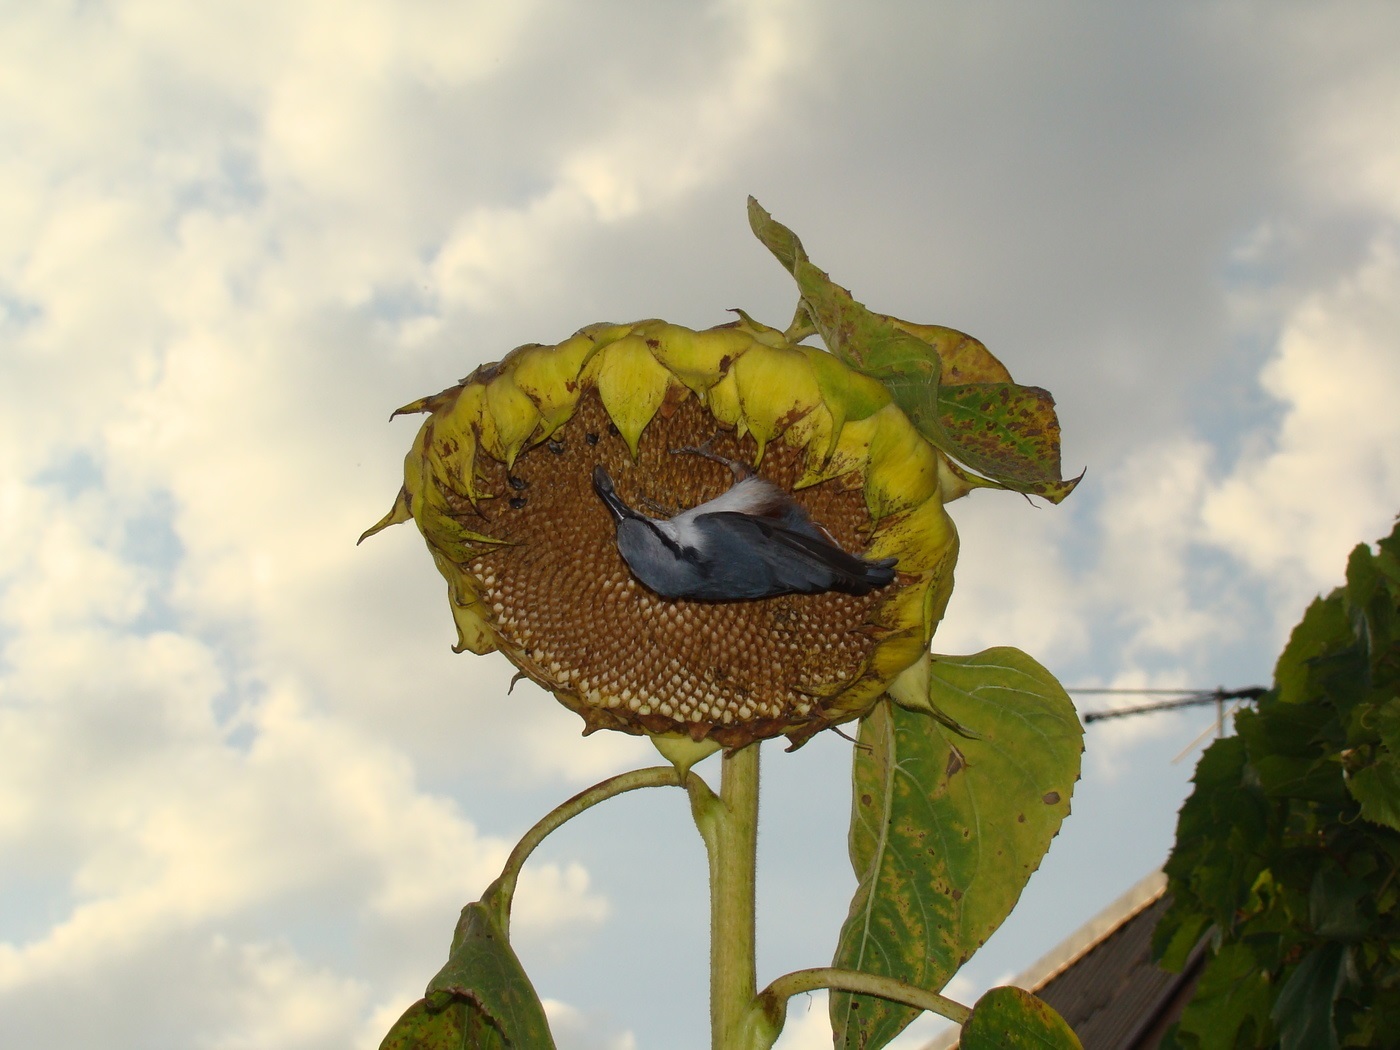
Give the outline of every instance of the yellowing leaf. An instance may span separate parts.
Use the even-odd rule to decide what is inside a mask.
[[[893,977],[937,991],[1006,918],[1067,814],[1082,752],[1082,728],[1064,691],[1045,669],[1017,649],[996,648],[968,657],[933,657],[929,675],[930,704],[977,736],[961,736],[929,715],[888,703],[879,704],[862,723],[853,771],[854,793],[850,853],[859,882],[833,965]],[[882,999],[833,993],[829,1006],[839,1048],[873,1048],[886,1045],[919,1011]]]

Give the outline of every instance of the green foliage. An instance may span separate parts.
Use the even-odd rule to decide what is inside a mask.
[[[1071,1029],[1055,1011],[1031,993],[1015,987],[992,988],[978,1000],[968,1021],[963,1027],[959,1044],[960,1050],[1082,1050],[1081,1044]]]
[[[469,1047],[485,1050],[552,1050],[554,1044],[541,1003],[495,916],[494,902],[475,902],[464,907],[456,929],[448,963],[430,982],[426,996],[408,1009],[381,1043],[381,1050],[458,1050]]]
[[[1203,755],[1194,778],[1195,788],[1179,816],[1176,845],[1166,867],[1173,903],[1157,927],[1154,944],[1163,965],[1178,969],[1204,933],[1212,932],[1215,948],[1174,1036],[1179,1048],[1282,1046],[1283,1050],[1391,1045],[1400,1022],[1400,524],[1374,551],[1362,544],[1350,554],[1345,585],[1311,604],[1276,665],[1274,686],[1254,710],[1239,713],[1236,737],[1216,741]]]
[[[862,723],[853,768],[854,793],[849,852],[859,883],[832,965],[894,978],[937,992],[1008,916],[1069,810],[1070,796],[1079,771],[1083,732],[1068,696],[1049,672],[1019,650],[998,647],[969,657],[934,656],[891,689],[899,700],[916,690],[944,719],[895,703],[881,703]],[[842,992],[832,994],[829,1004],[838,1047],[873,1049],[885,1045],[920,1012],[894,1001]],[[975,727],[975,735],[959,735],[949,724]]]

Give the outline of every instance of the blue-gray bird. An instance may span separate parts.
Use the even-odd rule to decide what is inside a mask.
[[[867,560],[844,551],[789,495],[758,476],[742,477],[721,496],[666,519],[653,519],[631,508],[619,497],[606,470],[599,464],[593,474],[593,486],[615,519],[618,550],[637,579],[661,597],[715,600],[751,600],[791,593],[817,593],[835,590],[860,596],[892,582],[897,558]]]

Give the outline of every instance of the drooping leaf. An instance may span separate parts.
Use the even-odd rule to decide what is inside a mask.
[[[959,1042],[960,1050],[1082,1050],[1082,1045],[1071,1028],[1055,1010],[1031,993],[1015,987],[1005,986],[991,989],[978,1000],[968,1021],[963,1025]]]
[[[554,1045],[542,1004],[488,904],[476,901],[464,908],[455,931],[449,961],[429,984],[426,997],[410,1007],[381,1044],[381,1050],[457,1050],[468,1047],[486,1050],[552,1050]]]
[[[893,977],[937,991],[1006,918],[1067,813],[1082,751],[1082,731],[1069,698],[1047,670],[1016,649],[998,648],[968,657],[934,657],[927,682],[931,705],[977,735],[965,737],[928,714],[888,702],[880,703],[862,723],[854,761],[850,853],[859,884],[836,951],[835,966]],[[833,993],[829,1005],[839,1047],[874,1049],[886,1045],[919,1011],[875,997]]]
[[[754,233],[795,278],[806,314],[830,350],[849,365],[881,380],[929,443],[981,476],[970,477],[971,483],[1039,495],[1058,504],[1078,482],[1061,478],[1058,423],[1050,395],[1039,388],[1016,386],[1000,362],[978,341],[950,328],[912,323],[871,311],[809,260],[797,236],[749,198],[749,218]]]
[[[1012,490],[1037,494],[1057,504],[1075,488],[1079,479],[1060,480],[1060,434],[1053,398],[1047,390],[1007,382],[939,386],[938,409],[942,425],[956,446],[954,454],[961,462]]]
[[[1272,1011],[1272,1017],[1279,1036],[1281,1050],[1336,1050],[1338,1042],[1333,1016],[1334,1004],[1345,978],[1346,947],[1338,942],[1326,942],[1313,949],[1299,964],[1280,989]]]

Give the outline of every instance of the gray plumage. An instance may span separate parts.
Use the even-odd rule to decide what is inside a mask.
[[[617,494],[606,470],[599,464],[593,474],[593,486],[615,519],[618,550],[637,579],[662,597],[716,600],[750,600],[790,593],[818,593],[835,590],[860,596],[890,583],[894,579],[896,559],[867,560],[842,550],[787,493],[755,475],[741,479],[719,497],[665,519],[652,519],[628,506]]]

